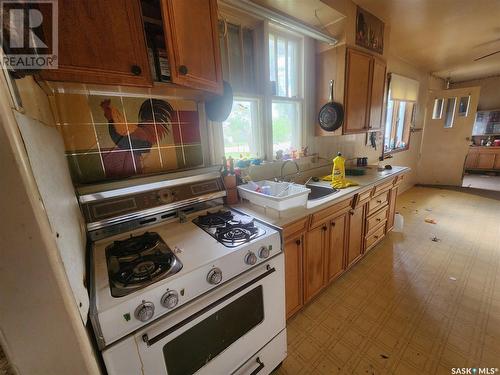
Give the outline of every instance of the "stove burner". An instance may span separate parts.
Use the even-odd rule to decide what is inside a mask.
[[[183,267],[181,263],[157,233],[146,232],[142,235],[133,237],[120,241],[116,241],[106,249],[108,272],[111,289],[111,293],[113,297],[121,297],[177,272]]]
[[[224,228],[219,228],[215,233],[216,238],[225,245],[229,247],[234,247],[250,241],[254,236],[258,234],[258,228],[254,226],[253,222],[245,224],[241,223],[235,224],[229,224]]]
[[[202,215],[197,218],[197,223],[201,226],[214,228],[225,227],[227,223],[233,220],[233,214],[229,211],[219,211],[214,213],[207,213],[206,215]]]

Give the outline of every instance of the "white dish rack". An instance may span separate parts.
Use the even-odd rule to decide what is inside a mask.
[[[255,182],[238,186],[240,197],[246,199],[252,203],[267,208],[271,208],[279,211],[283,211],[293,207],[306,206],[309,194],[311,190],[302,185],[286,182],[277,182],[265,180],[263,181]],[[270,191],[268,195],[261,192],[255,191],[257,187],[261,188],[264,186],[270,186]]]

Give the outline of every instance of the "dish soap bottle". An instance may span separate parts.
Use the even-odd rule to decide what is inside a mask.
[[[332,183],[341,182],[345,181],[345,158],[343,158],[341,153],[339,152],[335,158],[333,160],[332,179]]]

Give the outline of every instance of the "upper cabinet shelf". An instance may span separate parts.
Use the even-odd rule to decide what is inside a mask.
[[[108,0],[104,1],[92,0],[59,0],[59,69],[41,71],[41,78],[51,81],[57,81],[147,87],[152,87],[153,81],[170,82],[186,87],[217,93],[222,93],[222,76],[217,28],[217,4],[215,0]]]

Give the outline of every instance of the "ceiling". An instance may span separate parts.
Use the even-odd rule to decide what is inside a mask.
[[[491,56],[478,61],[473,60],[479,57],[500,50],[500,0],[355,0],[360,6],[373,13],[391,25],[391,32],[390,43],[391,53],[423,69],[443,78],[450,77],[452,82],[462,81],[495,75],[500,75],[500,53]]]

